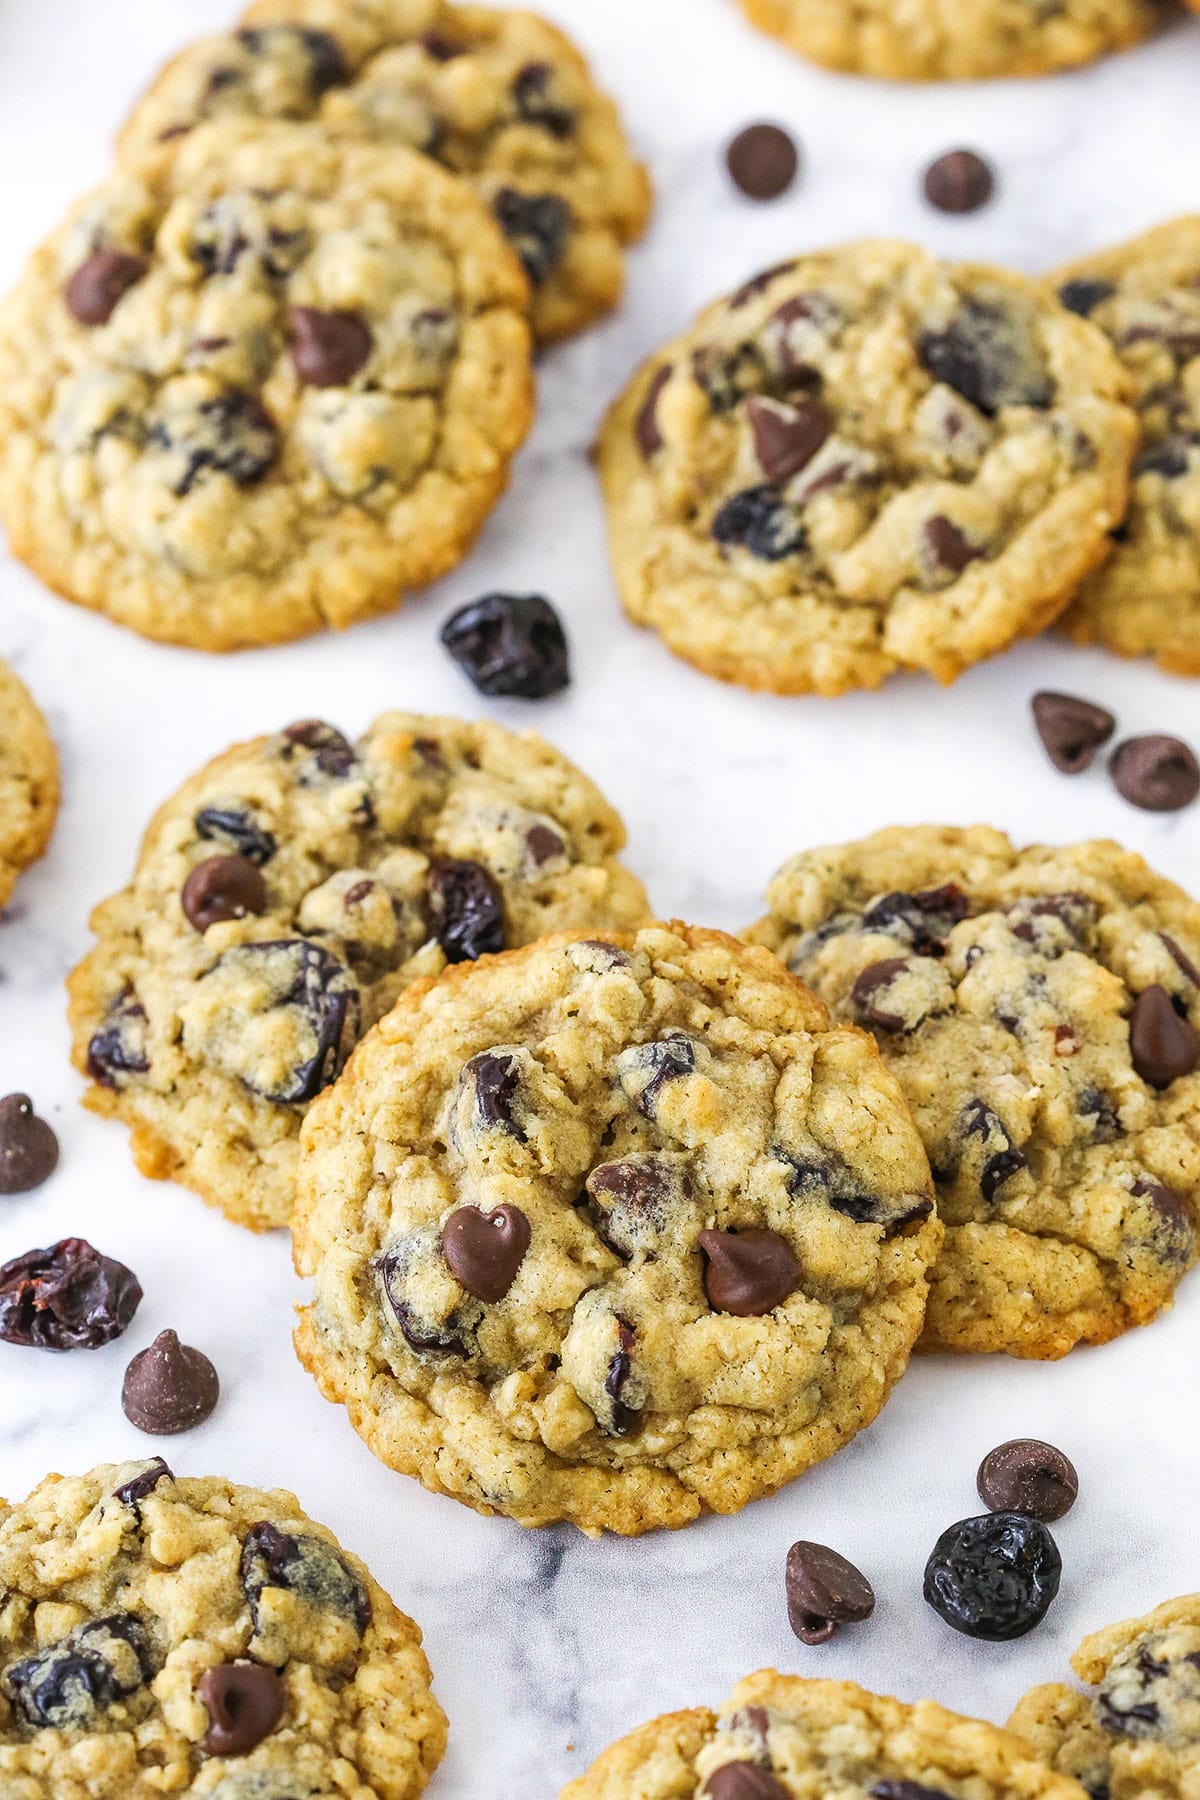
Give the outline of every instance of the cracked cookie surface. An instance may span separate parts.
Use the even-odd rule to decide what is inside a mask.
[[[1163,22],[1170,8],[1163,0],[1017,0],[976,0],[967,8],[951,0],[857,0],[849,7],[844,0],[739,0],[749,19],[809,58],[833,68],[886,79],[936,81],[1039,75],[1080,65],[1143,40]]]
[[[1125,245],[1079,261],[1059,271],[1052,282],[1062,301],[1105,331],[1132,378],[1142,438],[1134,466],[1129,512],[1116,533],[1112,556],[1084,584],[1061,624],[1079,642],[1096,643],[1125,656],[1151,655],[1169,672],[1200,676],[1200,215],[1174,220]]]
[[[508,466],[532,419],[532,384],[525,276],[487,211],[466,186],[413,151],[330,139],[315,127],[228,121],[194,132],[173,166],[174,192],[119,172],[34,254],[18,286],[0,306],[0,511],[13,548],[52,588],[148,636],[214,651],[277,642],[395,609],[406,594],[460,562],[506,483]]]
[[[1200,1776],[1200,1594],[1191,1594],[1161,1605],[1145,1617],[1122,1622],[1089,1636],[1070,1661],[1086,1692],[1060,1683],[1032,1689],[1017,1705],[1008,1728],[1021,1735],[1048,1766],[1079,1781],[1095,1800],[1188,1800]]]
[[[567,1518],[591,1534],[683,1525],[705,1510],[733,1512],[829,1455],[874,1418],[903,1369],[924,1313],[927,1268],[940,1242],[925,1157],[898,1088],[865,1033],[831,1027],[825,1008],[773,958],[714,931],[654,925],[635,935],[559,936],[409,989],[307,1119],[293,1228],[298,1270],[316,1281],[296,1335],[301,1359],[382,1461],[472,1505],[534,1525]]]
[[[646,363],[608,414],[597,449],[618,588],[629,616],[656,631],[674,652],[719,678],[786,693],[876,687],[897,669],[924,669],[943,681],[1049,623],[1108,549],[1108,532],[1123,514],[1135,429],[1120,365],[1101,336],[1018,275],[942,263],[903,243],[861,242],[769,270],[702,313],[693,328]]]
[[[747,935],[770,947],[842,1017],[870,1027],[915,1113],[933,1168],[947,1240],[933,1276],[924,1342],[933,1347],[1057,1358],[1079,1343],[1101,1343],[1156,1316],[1196,1258],[1200,1199],[1200,907],[1136,855],[1109,841],[1018,850],[998,831],[917,827],[888,829],[858,843],[806,852],[788,862],[768,887],[769,913]]]
[[[46,848],[56,817],[59,798],[59,772],[57,754],[45,720],[21,679],[4,663],[0,661],[0,908],[7,902],[20,871],[39,858]]]
[[[911,1705],[870,1693],[851,1683],[803,1679],[764,1669],[739,1682],[720,1712],[700,1708],[656,1719],[614,1744],[560,1794],[560,1800],[731,1800],[738,1796],[777,1800],[836,1794],[850,1800],[1085,1800],[1076,1783],[1039,1765],[1020,1739],[987,1723],[951,1713],[930,1700]]]
[[[239,1222],[260,1228],[287,1224],[291,1204],[299,1128],[306,1104],[338,1073],[352,1044],[390,1005],[409,980],[557,929],[642,922],[649,910],[642,884],[616,860],[625,838],[621,821],[587,777],[532,732],[512,733],[492,724],[393,712],[382,716],[354,745],[331,725],[312,720],[234,748],[205,767],[164,804],[149,826],[130,887],[100,904],[91,920],[98,942],[70,978],[74,1059],[91,1078],[87,1104],[132,1126],[134,1157],[145,1174],[180,1179]]]
[[[597,89],[581,53],[558,29],[532,13],[453,4],[448,0],[261,0],[244,14],[240,29],[198,41],[171,62],[132,114],[120,138],[120,154],[133,166],[159,178],[194,125],[213,117],[316,118],[331,135],[409,146],[470,181],[517,251],[533,286],[531,321],[540,340],[559,338],[580,329],[617,303],[623,284],[623,248],[642,234],[651,206],[649,178],[629,150],[615,105]]]
[[[315,1800],[352,1791],[357,1800],[415,1800],[440,1759],[447,1735],[417,1628],[326,1528],[308,1519],[288,1492],[258,1490],[211,1478],[177,1478],[157,1459],[97,1467],[80,1477],[49,1476],[25,1502],[0,1510],[0,1791],[7,1800],[155,1800],[168,1791],[207,1800]]]

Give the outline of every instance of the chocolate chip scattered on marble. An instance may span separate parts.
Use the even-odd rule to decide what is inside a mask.
[[[182,1344],[174,1330],[163,1330],[149,1347],[134,1357],[126,1369],[122,1392],[122,1407],[126,1416],[138,1429],[154,1435],[175,1435],[199,1425],[213,1413],[219,1397],[219,1380],[213,1364],[203,1352]]]
[[[1046,1523],[1053,1522],[1064,1516],[1076,1502],[1079,1489],[1078,1476],[1072,1463],[1061,1450],[1040,1440],[1016,1439],[1000,1444],[984,1458],[978,1471],[977,1486],[980,1497],[992,1512],[1005,1511],[1017,1512]]]
[[[1036,729],[1051,761],[1060,772],[1073,775],[1084,771],[1091,765],[1099,748],[1111,738],[1116,728],[1116,718],[1108,710],[1082,698],[1056,691],[1045,690],[1034,694],[1031,704]]]
[[[786,1560],[785,1587],[789,1621],[794,1634],[807,1645],[817,1645],[831,1639],[842,1624],[864,1621],[874,1612],[875,1594],[868,1580],[851,1562],[829,1547],[802,1539],[791,1546]]]
[[[59,1146],[53,1129],[36,1114],[30,1098],[26,1094],[14,1093],[0,1099],[0,1195],[8,1196],[26,1192],[42,1185],[54,1171],[59,1158]]]
[[[1114,784],[1123,798],[1141,809],[1156,812],[1168,812],[1182,809],[1194,802],[1200,792],[1200,764],[1191,748],[1180,739],[1167,735],[1151,734],[1124,740],[1114,751],[1109,762],[1109,770]]]
[[[955,149],[937,158],[926,170],[923,181],[924,193],[930,204],[940,211],[951,214],[964,214],[978,210],[990,200],[995,188],[995,177],[991,166],[976,153],[968,149]]]
[[[727,145],[725,159],[730,178],[741,193],[752,200],[765,201],[778,198],[792,186],[799,169],[799,151],[795,140],[786,130],[772,123],[760,122],[744,128]]]

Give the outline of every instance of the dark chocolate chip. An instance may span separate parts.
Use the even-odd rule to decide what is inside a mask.
[[[1175,939],[1165,932],[1160,932],[1159,936],[1172,959],[1191,985],[1200,988],[1200,970]]]
[[[155,1670],[145,1628],[134,1614],[118,1613],[87,1621],[56,1642],[7,1668],[3,1680],[18,1715],[27,1725],[63,1730],[96,1730],[98,1716],[142,1687]]]
[[[555,101],[553,97],[554,69],[546,62],[533,62],[520,69],[511,84],[511,92],[518,115],[525,122],[539,126],[561,141],[569,139],[576,128],[576,114],[573,108]]]
[[[217,1756],[243,1756],[274,1731],[284,1713],[286,1694],[281,1678],[273,1670],[251,1662],[232,1662],[218,1665],[206,1671],[198,1685],[199,1696],[210,1717],[210,1725],[199,1747],[207,1754]]]
[[[446,1219],[442,1231],[443,1254],[452,1273],[469,1294],[492,1305],[502,1300],[511,1288],[531,1242],[531,1229],[526,1215],[516,1206],[505,1204],[487,1213],[471,1205],[458,1208]]]
[[[707,1800],[790,1800],[789,1790],[767,1769],[758,1764],[744,1761],[724,1764],[711,1773],[700,1792]]]
[[[1182,1196],[1160,1182],[1144,1176],[1135,1181],[1131,1191],[1134,1196],[1147,1202],[1153,1215],[1153,1239],[1156,1252],[1164,1262],[1186,1268],[1191,1265],[1196,1249],[1197,1221],[1189,1204]]]
[[[219,1396],[219,1379],[211,1361],[200,1350],[181,1344],[175,1331],[162,1330],[151,1346],[134,1357],[127,1367],[122,1388],[122,1408],[127,1418],[139,1429],[151,1435],[174,1435],[199,1425],[212,1414]]]
[[[473,1082],[475,1112],[478,1123],[483,1127],[499,1129],[523,1144],[527,1139],[513,1113],[513,1103],[519,1090],[519,1068],[512,1057],[485,1051],[476,1055],[464,1066],[463,1077]]]
[[[255,864],[243,856],[230,854],[208,858],[194,866],[186,879],[181,892],[181,903],[184,914],[197,931],[204,932],[217,923],[244,918],[247,914],[260,915],[267,910],[267,891],[261,872]]]
[[[773,1230],[753,1229],[731,1232],[710,1229],[700,1232],[699,1243],[705,1255],[704,1286],[712,1309],[742,1317],[764,1315],[783,1303],[795,1289],[800,1279],[799,1265],[787,1241]]]
[[[760,466],[771,483],[781,485],[807,466],[826,441],[833,428],[833,415],[820,400],[811,400],[792,406],[753,396],[747,403],[746,414],[752,431],[756,456]]]
[[[560,835],[544,825],[536,824],[526,833],[526,844],[531,858],[536,867],[540,867],[564,854],[566,849],[565,843]]]
[[[1045,408],[1053,397],[1054,387],[1039,349],[1022,320],[1005,305],[973,299],[963,301],[945,331],[926,333],[919,342],[921,361],[934,379],[945,383],[991,418],[1005,406],[1018,405]]]
[[[927,520],[923,527],[923,539],[926,550],[936,565],[957,576],[971,563],[983,557],[983,550],[972,543],[962,530],[944,515],[935,515]]]
[[[625,1320],[618,1318],[618,1348],[610,1362],[604,1382],[604,1390],[611,1403],[611,1417],[608,1429],[613,1436],[628,1436],[637,1427],[639,1412],[624,1401],[622,1395],[632,1372],[632,1354],[635,1343],[635,1333]]]
[[[737,189],[747,197],[759,201],[772,200],[783,194],[792,186],[799,168],[799,152],[795,141],[787,131],[772,123],[756,123],[741,130],[727,145],[725,156],[728,172]]]
[[[1052,1522],[1064,1516],[1073,1506],[1078,1495],[1078,1478],[1074,1466],[1060,1450],[1040,1440],[1010,1440],[993,1449],[983,1460],[978,1470],[977,1485],[980,1497],[992,1512],[1004,1511],[1020,1513],[1045,1522]]]
[[[121,1076],[148,1072],[149,1064],[145,1041],[147,1018],[145,1010],[130,992],[118,997],[110,1004],[103,1023],[90,1039],[87,1054],[87,1073],[99,1084],[112,1089],[119,1087]]]
[[[372,332],[359,314],[347,311],[327,311],[293,304],[288,311],[292,364],[302,384],[325,388],[346,385],[366,364],[372,352]]]
[[[657,415],[658,402],[663,389],[670,379],[672,372],[670,365],[661,365],[655,371],[647,387],[645,396],[637,415],[634,428],[635,439],[644,458],[649,459],[664,446]]]
[[[1087,317],[1101,304],[1116,293],[1114,283],[1100,279],[1076,278],[1064,284],[1059,290],[1059,298],[1064,307],[1080,316]]]
[[[1031,705],[1037,732],[1054,766],[1063,773],[1077,774],[1089,767],[1098,749],[1112,737],[1116,727],[1116,718],[1107,710],[1082,698],[1051,690],[1043,690],[1033,696]]]
[[[427,875],[427,894],[434,933],[449,963],[458,963],[505,950],[507,940],[503,898],[499,886],[489,870],[474,860],[444,858],[433,861]]]
[[[636,1102],[638,1110],[652,1120],[657,1117],[657,1106],[663,1090],[670,1083],[695,1071],[695,1046],[684,1033],[673,1033],[662,1039],[653,1041],[639,1047],[637,1059],[639,1065],[651,1071],[650,1077],[638,1095]]]
[[[122,1335],[134,1317],[143,1292],[134,1274],[124,1265],[99,1253],[88,1241],[68,1237],[47,1248],[27,1252],[0,1266],[0,1341],[58,1351],[98,1348]]]
[[[531,282],[539,286],[559,266],[565,253],[573,222],[571,208],[565,200],[554,194],[527,194],[511,187],[502,187],[495,195],[492,202],[493,213],[501,229],[520,259]]]
[[[26,1094],[15,1093],[0,1099],[0,1195],[12,1195],[36,1189],[49,1178],[57,1165],[59,1154],[57,1138],[49,1125],[35,1113],[32,1102]]]
[[[568,643],[558,612],[544,596],[533,594],[521,595],[496,592],[456,610],[445,622],[440,632],[441,643],[479,691],[491,697],[513,697],[534,700],[550,697],[564,690],[570,682]]]
[[[162,1481],[174,1479],[173,1473],[161,1457],[152,1458],[133,1476],[114,1490],[114,1498],[136,1510],[139,1502],[147,1498]]]
[[[990,165],[974,152],[967,149],[959,149],[943,154],[926,169],[923,182],[924,193],[930,204],[940,211],[952,214],[964,214],[978,210],[990,200],[994,192],[995,178]]]
[[[1167,812],[1181,809],[1191,804],[1200,792],[1200,764],[1190,747],[1178,738],[1153,734],[1126,740],[1115,749],[1109,762],[1110,775],[1119,793],[1131,804],[1148,811]]]
[[[125,293],[142,280],[149,265],[138,256],[112,249],[102,249],[94,252],[72,275],[65,290],[66,304],[73,316],[82,324],[94,326],[106,324]]]
[[[287,1533],[266,1520],[252,1525],[244,1541],[241,1559],[241,1577],[256,1632],[261,1629],[260,1602],[264,1590],[277,1589],[292,1593],[313,1607],[352,1621],[361,1636],[372,1619],[372,1603],[367,1589],[342,1552],[320,1537],[308,1532]]]
[[[194,820],[196,831],[202,839],[227,845],[231,851],[259,866],[265,865],[275,854],[278,846],[274,835],[260,826],[248,811],[232,807],[211,807],[198,810]]]
[[[1192,1073],[1200,1061],[1200,1035],[1187,1018],[1178,1013],[1166,989],[1155,983],[1141,992],[1135,1000],[1130,1023],[1130,1048],[1134,1068],[1140,1077],[1155,1089],[1164,1089],[1176,1080]]]
[[[970,902],[964,891],[952,882],[937,888],[912,893],[894,892],[886,894],[873,901],[862,913],[860,923],[862,930],[896,936],[908,942],[918,954],[935,957],[944,956],[946,940],[954,926],[970,915]]]
[[[1027,1160],[998,1115],[980,1099],[970,1102],[962,1116],[962,1130],[966,1136],[978,1136],[984,1141],[984,1160],[980,1175],[980,1189],[985,1202],[992,1204],[1000,1187],[1027,1166]]]
[[[855,980],[851,992],[851,999],[858,1016],[863,1022],[889,1032],[899,1033],[907,1030],[907,1022],[903,1014],[889,1011],[886,1005],[886,992],[898,977],[908,972],[910,965],[905,958],[890,958],[870,965],[863,969]]]
[[[290,756],[296,749],[311,752],[311,761],[320,775],[333,779],[347,779],[357,767],[357,758],[353,747],[342,733],[326,722],[318,719],[308,719],[293,724],[285,728],[282,735],[289,749],[283,754]]]
[[[789,1622],[795,1635],[807,1644],[814,1645],[828,1640],[842,1623],[863,1621],[872,1615],[875,1605],[875,1595],[870,1583],[856,1567],[835,1551],[821,1544],[802,1540],[791,1545],[786,1561],[785,1584]]]
[[[761,560],[775,562],[799,553],[805,547],[806,535],[798,517],[774,486],[763,485],[736,493],[720,507],[712,522],[712,536],[719,545],[742,548]]]

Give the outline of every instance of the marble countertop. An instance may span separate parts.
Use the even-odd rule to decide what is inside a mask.
[[[61,1168],[41,1192],[1,1205],[0,1259],[77,1232],[135,1267],[147,1296],[127,1338],[101,1352],[58,1358],[0,1346],[0,1491],[19,1498],[45,1473],[165,1450],[177,1470],[294,1488],[420,1621],[453,1733],[436,1800],[547,1800],[608,1741],[657,1711],[721,1697],[736,1676],[764,1664],[839,1677],[1001,1720],[1027,1684],[1059,1675],[1083,1632],[1198,1585],[1194,1358],[1200,1358],[1200,1273],[1190,1278],[1174,1314],[1118,1343],[1051,1367],[996,1359],[918,1359],[879,1422],[842,1454],[772,1500],[672,1535],[591,1544],[565,1528],[532,1535],[503,1519],[483,1519],[381,1468],[292,1360],[287,1327],[297,1290],[285,1239],[242,1234],[177,1187],[144,1182],[131,1167],[124,1129],[83,1114],[68,1058],[62,980],[86,944],[89,906],[125,881],[149,811],[190,771],[232,741],[316,713],[355,733],[385,706],[476,713],[481,705],[435,642],[449,607],[491,587],[544,590],[567,616],[577,676],[569,695],[538,707],[496,703],[502,724],[534,724],[598,779],[630,824],[630,857],[663,912],[730,927],[756,916],[764,881],[786,853],[900,821],[992,822],[1021,839],[1116,835],[1200,893],[1200,811],[1158,818],[1127,808],[1099,771],[1070,784],[1043,759],[1027,719],[1031,691],[1061,685],[1112,706],[1126,731],[1169,728],[1200,741],[1200,687],[1047,638],[982,667],[945,693],[919,678],[832,702],[756,697],[706,681],[625,622],[615,603],[586,449],[602,408],[636,359],[681,326],[699,304],[784,255],[859,233],[909,235],[945,253],[1040,269],[1200,204],[1200,20],[1087,73],[1042,83],[902,92],[818,73],[749,29],[730,0],[542,0],[588,48],[655,172],[661,202],[617,318],[542,360],[542,414],[507,495],[466,566],[395,618],[288,648],[219,660],[153,646],[56,600],[0,556],[0,654],[21,670],[45,706],[63,755],[66,803],[49,857],[22,880],[0,927],[0,1091],[29,1090],[61,1136]],[[228,20],[228,0],[0,0],[0,280],[6,283],[70,197],[103,175],[111,133],[136,92],[175,46]],[[977,1509],[973,1473],[984,1450],[1025,1433],[1058,1441],[1079,1464],[1083,1498],[1057,1531],[1066,1566],[1062,1594],[1043,1629],[1010,1646],[979,1646],[950,1632],[921,1602],[919,1577],[943,1526]],[[206,1426],[165,1446],[137,1434],[118,1406],[125,1361],[168,1324],[217,1362],[224,1398]],[[798,1536],[831,1542],[869,1571],[881,1600],[874,1620],[816,1651],[790,1636],[782,1602],[782,1557]],[[788,122],[805,144],[804,178],[785,200],[757,209],[730,193],[718,156],[725,137],[758,116]],[[919,172],[931,156],[965,141],[995,159],[1001,192],[989,211],[960,221],[932,215],[917,196]]]

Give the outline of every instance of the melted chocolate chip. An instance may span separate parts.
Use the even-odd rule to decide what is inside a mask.
[[[499,1129],[523,1144],[526,1140],[525,1134],[513,1116],[513,1104],[519,1090],[519,1070],[516,1061],[511,1057],[490,1052],[476,1054],[464,1067],[463,1078],[473,1082],[476,1119],[482,1127]]]
[[[623,1401],[622,1394],[632,1372],[632,1354],[635,1343],[634,1332],[627,1322],[618,1318],[618,1349],[611,1360],[604,1382],[604,1390],[611,1402],[611,1418],[609,1430],[612,1435],[621,1436],[629,1435],[637,1426],[639,1413]]]
[[[231,851],[257,866],[265,865],[276,853],[278,846],[274,835],[260,826],[248,811],[232,807],[211,807],[198,810],[194,820],[195,829],[202,839],[223,844]]]
[[[26,1094],[14,1093],[0,1099],[0,1195],[12,1195],[33,1190],[45,1182],[57,1166],[59,1154],[58,1141],[51,1127],[35,1113],[32,1102]]]
[[[1059,298],[1064,307],[1081,317],[1089,317],[1098,306],[1115,294],[1116,289],[1113,283],[1100,279],[1076,278],[1064,284],[1059,290]]]
[[[946,942],[954,926],[970,915],[970,903],[965,893],[953,883],[913,893],[893,892],[874,900],[862,913],[860,922],[861,930],[896,936],[908,942],[919,955],[937,957],[944,955]]]
[[[859,1018],[865,1023],[891,1033],[905,1032],[908,1023],[903,1014],[888,1010],[886,1002],[887,991],[900,976],[907,974],[911,966],[905,958],[890,958],[870,965],[861,971],[854,983],[851,992],[851,999]]]
[[[634,431],[635,439],[643,457],[649,459],[661,449],[664,443],[657,417],[658,402],[663,389],[670,380],[672,373],[671,365],[661,365],[655,371],[649,382],[635,421]]]
[[[163,1330],[149,1348],[136,1355],[127,1367],[122,1388],[122,1409],[133,1425],[151,1435],[173,1435],[196,1427],[212,1414],[219,1396],[219,1378],[211,1362],[201,1351],[181,1344],[175,1331]]]
[[[448,962],[457,963],[504,951],[507,942],[503,898],[496,880],[483,865],[470,859],[441,858],[432,863],[427,874],[427,893],[433,931]]]
[[[1164,988],[1156,984],[1142,991],[1135,1000],[1130,1025],[1130,1044],[1133,1066],[1140,1077],[1155,1089],[1164,1089],[1176,1080],[1192,1073],[1200,1061],[1200,1035],[1186,1017],[1177,1012],[1170,996]]]
[[[145,276],[149,264],[138,256],[112,249],[95,251],[75,272],[64,289],[67,308],[80,323],[91,326],[106,324],[124,295]]]
[[[758,1764],[744,1761],[723,1764],[709,1776],[700,1792],[707,1800],[790,1800],[789,1790],[767,1769]]]
[[[730,1232],[709,1229],[701,1232],[698,1240],[705,1254],[704,1287],[712,1309],[742,1317],[764,1315],[783,1303],[797,1287],[801,1272],[788,1242],[774,1230],[754,1229]]]
[[[244,1541],[241,1560],[241,1577],[256,1632],[262,1629],[260,1602],[264,1591],[275,1588],[292,1593],[316,1609],[351,1621],[361,1636],[373,1617],[370,1593],[342,1553],[322,1538],[306,1532],[287,1533],[266,1520],[251,1527]]]
[[[536,286],[544,282],[563,260],[573,223],[573,216],[569,204],[557,194],[527,194],[511,187],[503,187],[494,196],[492,204],[493,213],[502,231],[516,252],[531,282]]]
[[[27,1252],[0,1266],[0,1340],[13,1344],[58,1351],[98,1348],[122,1335],[134,1317],[143,1292],[134,1274],[125,1265],[102,1255],[81,1238],[67,1238],[47,1248]]]
[[[87,1055],[87,1073],[99,1084],[112,1089],[119,1088],[121,1076],[148,1072],[149,1066],[145,1040],[147,1017],[145,1010],[131,994],[127,993],[111,1002],[102,1026],[90,1038]]]
[[[1027,1166],[1026,1158],[997,1114],[981,1100],[976,1099],[964,1110],[962,1128],[965,1136],[977,1136],[983,1140],[985,1156],[979,1179],[982,1196],[989,1205],[993,1203],[999,1188]]]
[[[147,1498],[162,1481],[174,1479],[173,1473],[162,1458],[154,1457],[139,1472],[114,1490],[114,1498],[136,1510],[139,1502]]]
[[[343,734],[325,721],[310,718],[285,727],[282,736],[286,744],[285,757],[297,751],[311,752],[311,763],[321,776],[337,780],[349,778],[357,766],[357,758],[353,747]],[[301,779],[302,785],[309,785],[302,772]]]
[[[833,415],[820,400],[812,400],[793,406],[753,396],[747,403],[746,414],[752,431],[756,458],[771,484],[781,485],[807,466],[826,441],[833,428]]]
[[[199,1696],[210,1717],[210,1725],[199,1747],[207,1754],[217,1756],[243,1756],[274,1731],[284,1713],[286,1698],[284,1685],[274,1670],[249,1662],[240,1661],[218,1665],[206,1671],[198,1685]]]
[[[368,362],[372,350],[372,332],[359,314],[345,311],[326,311],[293,305],[288,312],[293,367],[302,384],[323,388],[346,385]]]
[[[960,574],[973,562],[983,557],[984,551],[972,543],[961,529],[945,516],[935,515],[925,522],[922,535],[926,551],[937,566],[956,576]]]
[[[247,914],[260,915],[267,910],[266,886],[258,867],[248,859],[238,855],[219,855],[196,864],[189,873],[181,893],[181,903],[184,914],[197,931],[204,932],[216,923],[244,918]]]
[[[1179,739],[1163,735],[1147,735],[1126,740],[1115,749],[1109,763],[1109,769],[1115,788],[1128,802],[1144,810],[1162,813],[1179,810],[1191,804],[1200,792],[1200,764],[1190,747]]]
[[[763,485],[736,493],[721,506],[714,517],[711,529],[714,540],[723,547],[742,548],[760,560],[775,562],[799,553],[805,547],[806,535],[798,516],[774,486]]]
[[[517,1207],[505,1204],[487,1213],[474,1206],[461,1206],[448,1216],[442,1230],[443,1253],[451,1272],[464,1288],[476,1298],[492,1304],[502,1301],[511,1288],[531,1242],[531,1229],[526,1215]]]
[[[1031,704],[1036,728],[1049,757],[1056,768],[1067,774],[1077,774],[1089,767],[1098,749],[1111,738],[1116,728],[1116,719],[1111,712],[1086,700],[1068,694],[1046,690],[1034,695]]]

